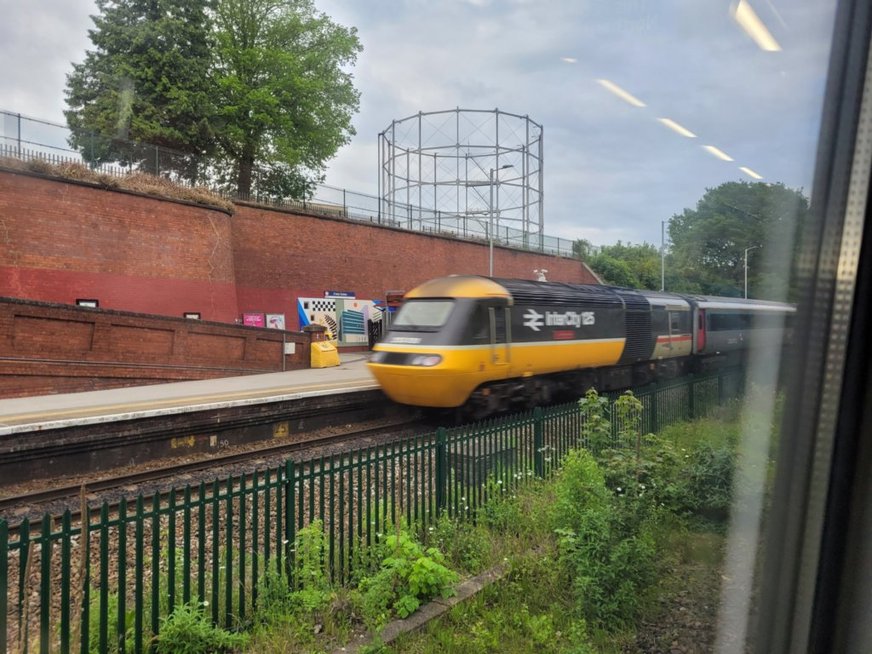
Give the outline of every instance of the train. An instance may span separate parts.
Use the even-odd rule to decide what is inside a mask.
[[[740,362],[756,347],[775,347],[789,340],[795,307],[788,303],[638,290],[611,286],[454,275],[430,280],[408,292],[387,333],[374,348],[367,366],[386,394],[397,403],[439,409],[462,409],[469,417],[479,418],[506,410],[536,406],[579,395],[592,386],[602,391],[626,388]]]

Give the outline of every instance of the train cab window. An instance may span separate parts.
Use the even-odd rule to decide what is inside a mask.
[[[491,334],[491,342],[498,344],[507,342],[507,323],[506,316],[507,312],[504,307],[490,307],[488,310],[490,316]]]
[[[490,342],[490,330],[489,313],[486,307],[479,304],[474,309],[471,314],[468,331],[470,342],[474,344],[484,344]]]
[[[446,324],[454,306],[454,300],[408,300],[403,305],[392,324],[392,329],[400,331],[436,331]]]

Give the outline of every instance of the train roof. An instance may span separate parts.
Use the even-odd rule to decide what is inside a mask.
[[[471,276],[454,275],[446,277],[438,278],[427,281],[414,288],[405,294],[404,299],[421,298],[448,297],[493,297],[511,299],[511,293],[496,281],[482,276]]]
[[[688,299],[692,300],[699,308],[724,309],[744,309],[760,311],[772,311],[795,312],[795,306],[788,303],[764,300],[713,296],[689,295]]]
[[[578,284],[489,277],[474,275],[453,275],[426,281],[405,294],[405,299],[447,297],[476,298],[505,298],[511,303],[539,303],[571,305],[582,303],[588,306],[608,307],[613,306],[637,306],[645,298],[654,304],[663,305],[681,310],[692,304],[700,308],[795,312],[795,306],[786,303],[752,299],[650,291],[595,284]]]
[[[625,302],[623,296],[629,293],[638,297],[638,292],[627,289],[619,289],[603,285],[589,284],[574,284],[558,282],[544,282],[528,280],[499,278],[494,280],[510,292],[516,303],[545,303],[555,305],[576,305],[583,302],[585,306],[598,307],[624,306]]]

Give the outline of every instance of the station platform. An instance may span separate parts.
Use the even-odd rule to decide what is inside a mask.
[[[116,389],[29,397],[0,400],[0,436],[29,432],[61,429],[182,414],[297,400],[322,396],[377,390],[378,386],[366,367],[367,352],[341,354],[339,367],[298,370],[284,372],[120,388]]]

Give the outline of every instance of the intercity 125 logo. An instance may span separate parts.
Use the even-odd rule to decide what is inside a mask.
[[[530,307],[523,316],[523,325],[528,328],[534,331],[540,331],[543,326],[554,326],[578,328],[582,326],[589,326],[595,324],[595,314],[593,311],[577,312],[573,311],[559,312],[546,311],[543,315]]]

